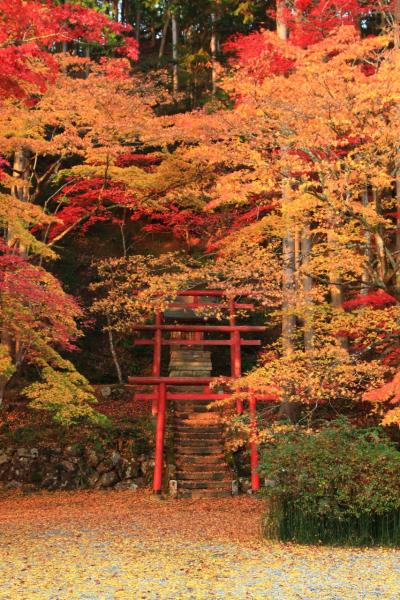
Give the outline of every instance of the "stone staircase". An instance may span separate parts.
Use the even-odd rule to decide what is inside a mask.
[[[174,455],[175,459],[178,497],[184,498],[211,497],[220,497],[232,495],[232,475],[226,461],[224,451],[223,430],[218,413],[209,411],[207,400],[198,400],[195,401],[175,403],[173,420],[174,436]]]
[[[176,468],[177,494],[180,498],[223,497],[232,495],[232,474],[226,462],[224,450],[223,429],[219,413],[214,410],[210,411],[207,407],[210,401],[204,400],[178,401],[174,403],[173,410],[174,459]],[[189,348],[181,348],[172,350],[170,364],[170,376],[187,377],[206,377],[211,375],[211,362],[210,353],[197,346]],[[187,392],[202,392],[203,388],[198,386],[190,386],[178,389],[180,393]]]

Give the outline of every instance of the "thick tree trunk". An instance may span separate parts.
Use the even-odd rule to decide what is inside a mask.
[[[26,148],[22,148],[14,152],[13,171],[13,176],[16,180],[15,184],[12,188],[12,195],[22,201],[29,201],[29,178],[30,174],[29,169],[30,165],[29,158],[29,152]],[[14,244],[15,248],[15,231],[11,222],[9,222],[7,236],[9,244]],[[22,255],[27,255],[28,249],[22,246],[21,241],[18,244],[18,252]]]
[[[3,407],[5,396],[5,392],[7,384],[9,380],[3,377],[0,377],[0,414]]]
[[[29,198],[29,152],[24,148],[15,151],[13,165],[13,177],[19,180],[12,188],[12,194],[17,198],[23,201],[27,201]]]
[[[284,19],[284,4],[285,4],[284,0],[276,0],[276,29],[278,38],[282,40],[287,40],[289,34],[287,25]]]

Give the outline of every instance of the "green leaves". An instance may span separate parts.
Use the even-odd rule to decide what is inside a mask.
[[[265,489],[266,493],[279,507],[279,512],[270,515],[271,522],[278,518],[284,539],[295,539],[301,542],[314,542],[321,539],[328,543],[400,543],[400,454],[381,429],[363,429],[353,428],[345,421],[337,421],[319,432],[302,432],[298,431],[277,437],[276,442],[265,449],[262,461],[262,470],[275,484]],[[382,529],[384,523],[394,525],[385,538]]]
[[[97,425],[106,425],[108,421],[107,417],[94,411],[90,404],[97,402],[92,389],[84,376],[79,373],[69,361],[62,361],[64,368],[58,370],[48,365],[43,368],[41,382],[34,383],[25,389],[24,394],[31,401],[30,406],[37,409],[48,410],[53,413],[55,421],[65,426],[75,424],[83,420],[92,422]]]

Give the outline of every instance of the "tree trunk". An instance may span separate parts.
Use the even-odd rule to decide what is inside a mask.
[[[339,311],[343,310],[343,288],[340,276],[335,267],[338,261],[336,256],[337,246],[337,241],[335,238],[335,229],[339,226],[332,221],[331,228],[327,234],[328,250],[330,257],[330,261],[332,266],[328,274],[331,300],[331,305],[335,311]],[[342,336],[337,336],[338,344],[344,349],[348,350],[348,341],[346,337]]]
[[[287,40],[289,34],[287,25],[284,19],[284,7],[285,3],[284,0],[276,0],[276,29],[278,38],[282,40]]]
[[[361,294],[366,295],[369,293],[370,287],[370,276],[372,257],[371,232],[367,230],[365,233],[364,260],[364,265],[362,277]],[[367,208],[369,205],[369,194],[367,188],[362,195],[362,202],[363,206]]]
[[[382,227],[378,225],[376,230],[375,237],[375,241],[377,261],[377,266],[378,284],[381,288],[385,286],[387,266],[386,264],[385,243],[384,243]],[[381,210],[381,205],[379,196],[378,192],[374,188],[373,195],[375,206],[376,214],[380,215],[382,211]]]
[[[283,258],[282,296],[282,341],[284,353],[287,355],[294,351],[294,339],[296,327],[295,306],[295,244],[293,236],[288,226],[284,235],[282,248]],[[285,203],[285,198],[283,197],[281,202]]]
[[[141,18],[141,9],[139,0],[137,0],[136,4],[136,8],[135,29],[135,37],[139,45],[140,40],[140,36]]]
[[[11,188],[12,195],[22,201],[29,201],[29,153],[26,148],[22,148],[15,151],[13,165],[13,176],[17,181]],[[15,231],[13,228],[12,223],[9,222],[7,236],[9,245],[15,243]],[[19,254],[27,256],[28,249],[22,246],[21,242],[19,242],[17,248]]]
[[[284,232],[282,244],[283,263],[282,284],[282,346],[284,355],[289,356],[294,352],[295,348],[296,319],[295,314],[295,268],[296,264],[295,241],[290,220],[285,216],[288,201],[287,198],[287,185],[284,180],[282,187],[282,212],[283,218],[287,221]],[[300,409],[299,403],[288,401],[289,389],[283,400],[279,412],[279,417],[287,419],[292,422],[298,421]],[[277,0],[277,14],[276,29],[278,38],[285,41],[288,39],[288,30],[286,24],[283,19],[283,0]],[[285,149],[283,146],[280,151],[285,154]]]
[[[123,383],[123,381],[122,373],[121,369],[117,354],[115,348],[113,334],[111,329],[110,328],[110,320],[108,316],[107,318],[107,322],[108,326],[107,333],[108,333],[109,345],[111,354],[116,370],[119,385]]]
[[[178,29],[176,17],[174,12],[171,17],[172,25],[172,49],[173,71],[173,95],[176,96],[178,92],[179,87],[178,74]]]
[[[313,310],[312,287],[312,278],[307,272],[307,268],[309,264],[312,247],[312,244],[309,225],[307,224],[303,229],[301,240],[301,249],[303,273],[302,279],[302,283],[304,298],[304,347],[306,351],[310,351],[313,347],[314,332],[313,325]]]
[[[29,189],[28,185],[29,179],[29,152],[24,148],[15,151],[14,155],[13,170],[13,177],[19,180],[12,188],[12,194],[17,198],[23,201],[27,201],[29,198]]]
[[[211,67],[212,89],[212,94],[215,95],[217,87],[216,65],[217,47],[218,41],[217,43],[216,22],[216,18],[215,13],[211,13],[211,40],[210,44],[211,58],[212,69]]]
[[[152,20],[150,28],[150,47],[153,49],[155,49],[156,45],[156,34],[154,21]]]
[[[283,309],[282,324],[282,337],[283,349],[286,354],[291,353],[294,349],[294,337],[296,325],[294,312],[295,290],[295,242],[291,228],[290,222],[288,222],[283,238],[283,269],[282,290],[283,296],[282,305]],[[280,39],[287,40],[288,36],[288,31],[286,25],[282,19],[282,0],[278,0],[277,7],[277,34]],[[287,204],[286,183],[282,185],[282,211],[284,219],[285,205]],[[280,149],[284,153],[285,149]]]
[[[84,54],[85,52],[85,58],[89,60],[90,60],[91,56],[90,55],[90,47],[87,45],[86,44]],[[90,73],[90,66],[88,63],[85,67],[85,71],[86,77],[88,77]]]
[[[171,17],[170,14],[167,14],[166,18],[163,25],[162,34],[160,44],[159,52],[158,57],[160,61],[162,57],[163,57],[167,38],[167,34],[170,21]]]

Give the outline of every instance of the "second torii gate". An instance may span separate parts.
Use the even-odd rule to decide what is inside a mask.
[[[166,411],[167,401],[210,400],[218,400],[230,397],[227,393],[216,393],[210,390],[211,377],[161,377],[161,355],[162,347],[179,345],[184,346],[230,346],[231,379],[237,379],[242,375],[241,358],[241,346],[261,346],[261,339],[242,339],[242,333],[260,333],[266,331],[264,326],[237,325],[236,311],[245,309],[254,310],[254,305],[238,302],[234,299],[229,299],[229,325],[209,325],[205,323],[200,325],[174,324],[164,324],[164,312],[158,311],[155,316],[155,324],[137,325],[132,329],[140,331],[152,331],[153,339],[141,338],[134,341],[135,345],[153,345],[153,356],[152,377],[128,377],[129,383],[137,385],[153,385],[153,393],[136,393],[135,398],[152,402],[152,413],[157,416],[155,462],[153,489],[156,494],[161,493]],[[222,298],[228,295],[222,290],[191,290],[176,293],[178,297],[190,297],[193,301],[184,303],[172,302],[168,310],[177,308],[195,310],[201,308],[220,308],[220,304],[209,300],[210,297]],[[252,490],[257,491],[261,485],[258,470],[258,448],[255,441],[250,441],[250,449]],[[249,411],[252,430],[256,431],[256,400],[269,401],[276,401],[276,395],[259,395],[249,393]],[[205,386],[202,393],[184,393],[168,392],[168,386],[197,386]],[[192,339],[171,339],[162,337],[164,332],[189,332],[194,334]],[[228,339],[204,339],[203,334],[213,332],[230,334]],[[238,400],[236,406],[237,414],[243,413],[243,402]]]

